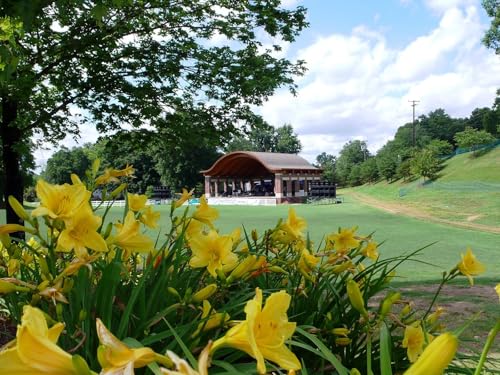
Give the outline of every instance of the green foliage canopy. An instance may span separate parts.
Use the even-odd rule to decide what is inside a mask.
[[[294,91],[293,77],[304,72],[303,63],[274,57],[273,53],[280,50],[279,43],[265,48],[257,36],[263,34],[291,43],[306,25],[304,7],[291,10],[280,8],[280,0],[223,2],[212,0],[147,0],[143,1],[121,0],[80,1],[74,0],[47,0],[34,2],[27,0],[5,0],[0,5],[0,13],[23,22],[23,33],[15,38],[16,65],[0,79],[1,127],[10,131],[1,131],[7,195],[11,194],[22,200],[22,184],[19,145],[25,142],[23,135],[41,134],[46,141],[56,142],[70,134],[78,134],[80,124],[92,124],[100,131],[119,130],[125,125],[132,127],[148,125],[158,129],[168,129],[169,142],[175,142],[195,127],[201,127],[204,137],[227,139],[236,130],[235,124],[252,125],[258,117],[250,109],[263,103],[280,85]],[[209,41],[216,35],[226,40],[222,45],[215,45]],[[83,109],[78,116],[70,116],[72,107]],[[9,210],[8,221],[15,222],[15,216]]]

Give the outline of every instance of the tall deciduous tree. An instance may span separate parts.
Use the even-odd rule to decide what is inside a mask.
[[[91,162],[83,147],[73,147],[71,150],[63,146],[48,159],[45,169],[42,174],[43,177],[50,182],[56,184],[71,183],[71,174],[74,173],[79,176],[85,176],[85,172],[90,168]]]
[[[243,135],[240,135],[231,140],[226,147],[226,151],[230,152],[235,151],[248,151],[285,153],[296,154],[300,152],[302,148],[302,145],[291,124],[285,124],[281,127],[275,128],[264,122],[262,122],[248,133]]]
[[[273,53],[280,50],[279,42],[267,48],[259,40],[257,35],[267,35],[272,40],[292,42],[306,25],[304,8],[289,10],[280,7],[280,0],[231,1],[205,0],[37,0],[3,0],[0,4],[0,13],[23,22],[23,32],[13,33],[7,48],[2,42],[2,53],[8,50],[9,62],[2,69],[0,80],[1,120],[1,138],[6,179],[5,193],[21,200],[23,187],[21,172],[19,146],[24,143],[25,135],[40,134],[46,139],[56,142],[69,134],[78,134],[80,124],[91,124],[101,131],[120,129],[124,125],[135,127],[146,125],[168,130],[172,141],[200,125],[208,136],[227,139],[237,124],[251,125],[256,118],[250,107],[259,105],[280,86],[287,86],[294,92],[293,77],[304,72],[303,64],[276,57]],[[84,109],[79,117],[70,116],[72,107]],[[12,223],[18,219],[9,209],[7,220]],[[218,45],[212,39],[216,36],[225,43]]]
[[[316,165],[322,169],[323,169],[323,178],[328,181],[333,182],[337,182],[336,169],[336,164],[337,160],[336,156],[323,152],[316,157]]]
[[[339,178],[341,183],[348,183],[350,179],[349,178],[351,171],[354,165],[360,164],[366,160],[369,156],[369,152],[365,141],[355,140],[349,142],[345,144],[339,154],[336,165]]]
[[[482,3],[485,10],[488,16],[492,18],[490,28],[487,30],[483,39],[483,43],[489,48],[495,49],[496,54],[500,54],[500,0],[483,0]]]

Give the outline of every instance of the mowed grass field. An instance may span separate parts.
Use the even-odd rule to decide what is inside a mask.
[[[302,205],[266,207],[262,206],[216,206],[221,215],[215,224],[222,234],[228,233],[237,227],[243,227],[249,232],[256,228],[260,236],[264,230],[275,226],[278,219],[287,217],[289,207],[294,207],[298,215],[307,219],[309,236],[318,247],[324,235],[336,231],[340,227],[348,227],[359,226],[358,233],[364,235],[374,232],[374,239],[378,242],[384,242],[380,248],[381,257],[389,257],[404,254],[436,242],[431,246],[423,250],[417,259],[423,262],[431,263],[432,265],[416,262],[407,262],[399,267],[398,280],[405,282],[428,281],[440,279],[443,270],[450,270],[460,259],[460,254],[465,252],[467,245],[471,247],[480,260],[487,264],[488,270],[482,278],[488,283],[487,279],[500,278],[499,272],[500,266],[500,235],[451,227],[392,214],[360,204],[347,197],[345,203],[334,205]],[[169,230],[168,220],[169,206],[155,206],[162,214],[162,234]],[[122,218],[122,210],[115,208],[110,211],[109,219],[116,220]],[[157,232],[149,230],[148,234],[153,238],[157,238]]]
[[[468,223],[474,223],[500,227],[500,147],[498,147],[477,158],[471,158],[469,153],[458,155],[446,161],[438,179],[432,184],[422,184],[423,180],[419,179],[411,182],[405,182],[401,180],[391,183],[385,181],[344,190],[343,193],[347,194],[351,191],[368,195],[379,200],[401,204],[420,210],[430,215],[447,220]]]
[[[398,280],[403,282],[428,281],[440,279],[441,271],[451,269],[460,259],[460,255],[470,246],[479,259],[487,265],[487,271],[480,279],[496,279],[500,283],[500,235],[472,230],[457,228],[389,213],[361,204],[347,196],[344,203],[335,205],[251,206],[215,206],[221,215],[215,223],[221,234],[228,233],[237,227],[245,228],[249,232],[255,228],[260,235],[266,230],[275,226],[279,218],[287,218],[289,207],[294,207],[298,215],[307,219],[309,235],[316,247],[320,245],[324,235],[338,230],[339,227],[359,227],[357,234],[366,235],[374,232],[374,239],[378,242],[384,242],[379,249],[383,258],[405,254],[434,243],[420,253],[417,259],[425,263],[409,261],[399,267]],[[158,205],[153,208],[161,212],[160,233],[158,238],[158,231],[148,230],[147,234],[152,238],[162,240],[170,228],[169,217],[170,205]],[[110,210],[106,221],[118,221],[123,217],[123,208],[115,207]],[[1,222],[5,221],[4,212],[1,212]]]

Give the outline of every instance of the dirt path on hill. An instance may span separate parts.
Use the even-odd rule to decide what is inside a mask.
[[[500,227],[491,226],[487,225],[469,222],[457,222],[436,217],[426,212],[399,203],[383,201],[374,198],[365,194],[350,191],[343,194],[349,196],[362,203],[385,211],[394,214],[407,216],[415,218],[462,228],[470,229],[492,233],[496,233],[500,234]]]

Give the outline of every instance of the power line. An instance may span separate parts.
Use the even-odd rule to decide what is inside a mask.
[[[408,100],[409,103],[410,101],[412,108],[413,106],[413,112],[412,131],[412,139],[413,147],[417,146],[416,145],[416,139],[415,120],[415,107],[418,105],[419,101],[417,100]]]

